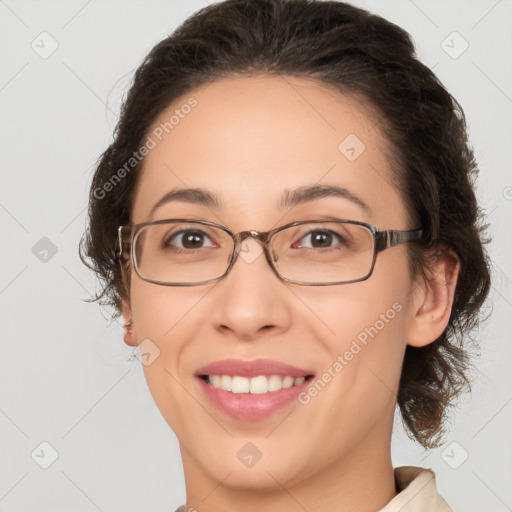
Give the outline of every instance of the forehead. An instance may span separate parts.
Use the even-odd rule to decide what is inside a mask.
[[[148,221],[149,211],[165,192],[178,188],[196,188],[207,189],[220,199],[218,211],[238,211],[245,221],[252,217],[262,221],[273,216],[283,194],[298,187],[317,185],[339,186],[364,199],[376,213],[387,211],[383,222],[401,223],[402,205],[397,204],[390,213],[389,202],[400,203],[402,199],[392,183],[392,172],[387,156],[388,145],[376,123],[374,114],[355,96],[342,94],[316,81],[288,76],[253,76],[218,80],[184,95],[159,114],[147,134],[155,144],[145,157],[132,214],[134,222]],[[347,206],[354,215],[358,211]]]

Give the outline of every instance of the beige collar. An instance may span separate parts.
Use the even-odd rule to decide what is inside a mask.
[[[399,493],[383,508],[377,512],[454,512],[448,504],[438,493],[436,484],[435,475],[432,470],[413,466],[402,466],[394,469],[395,480]]]

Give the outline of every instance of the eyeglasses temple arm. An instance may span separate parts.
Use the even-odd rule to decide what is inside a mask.
[[[125,234],[123,231],[123,227],[119,225],[115,248],[115,258],[116,262],[119,262],[123,253],[125,249],[125,244],[124,242]]]
[[[377,235],[377,250],[380,251],[406,242],[413,241],[418,241],[424,239],[424,230],[420,228],[413,230],[390,230],[379,232]]]

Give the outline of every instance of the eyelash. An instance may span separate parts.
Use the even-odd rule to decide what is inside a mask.
[[[173,249],[172,247],[171,241],[178,238],[178,237],[182,236],[181,240],[181,244],[183,244],[183,236],[189,233],[197,234],[203,237],[207,237],[210,241],[212,239],[203,231],[195,229],[186,229],[174,232],[164,238],[162,245],[164,249],[169,249],[175,252],[180,253],[190,252],[194,250],[192,249],[183,250],[175,247]],[[203,247],[199,248],[202,249]]]

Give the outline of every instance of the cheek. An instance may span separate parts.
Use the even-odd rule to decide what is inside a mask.
[[[325,354],[323,372],[318,377],[318,399],[311,397],[310,402],[316,413],[309,416],[318,418],[319,423],[315,428],[322,429],[321,423],[325,418],[325,414],[332,418],[335,432],[340,429],[356,439],[369,429],[385,410],[390,411],[394,410],[405,347],[404,335],[407,311],[402,301],[406,295],[405,289],[398,293],[397,288],[383,292],[377,282],[369,280],[358,284],[354,283],[341,292],[324,294],[321,299],[315,302],[321,322],[316,322],[316,339],[320,341]],[[308,297],[303,297],[304,303],[308,301]],[[310,296],[310,305],[314,302]],[[326,331],[325,324],[331,332]]]
[[[410,283],[407,274],[398,275],[389,270],[374,273],[370,279],[362,282],[317,291],[312,289],[304,290],[299,296],[317,318],[308,325],[315,330],[315,338],[321,343],[323,352],[328,355],[324,365],[325,377],[320,379],[335,383],[327,386],[331,402],[343,401],[351,404],[355,408],[362,403],[371,402],[375,403],[380,402],[383,407],[396,397],[406,343],[405,334],[409,314],[408,301]],[[330,378],[328,373],[336,376]]]
[[[136,334],[142,357],[143,368],[148,385],[155,399],[159,404],[158,395],[168,395],[167,387],[175,385],[172,377],[178,374],[180,355],[186,345],[190,335],[191,325],[189,321],[193,316],[194,305],[197,301],[186,291],[145,282],[135,277],[132,281],[131,292],[131,303],[132,315]],[[144,353],[149,354],[145,358]]]
[[[169,341],[173,341],[173,346],[178,347],[180,338],[187,333],[183,332],[194,327],[196,319],[194,313],[203,296],[209,291],[205,288],[199,294],[197,289],[193,287],[171,287],[148,283],[136,277],[132,279],[131,294],[131,306],[133,319],[139,343],[143,338],[151,338],[156,344],[161,344],[164,350]]]
[[[354,283],[316,290],[310,289],[303,289],[295,291],[310,312],[310,326],[317,330],[317,337],[328,347],[337,351],[347,349],[347,345],[353,340],[358,340],[363,344],[374,338],[391,338],[400,341],[406,321],[407,286],[405,282],[391,282],[387,279],[380,280],[369,278],[369,280],[358,283]]]
[[[186,410],[190,396],[183,391],[180,369],[183,363],[183,354],[192,339],[198,324],[195,316],[200,297],[191,289],[167,287],[145,282],[136,278],[132,281],[131,294],[131,309],[137,338],[141,351],[142,367],[149,390],[155,403],[168,423],[175,432],[186,432],[185,416],[176,412]],[[144,352],[149,353],[149,360],[145,359]]]

